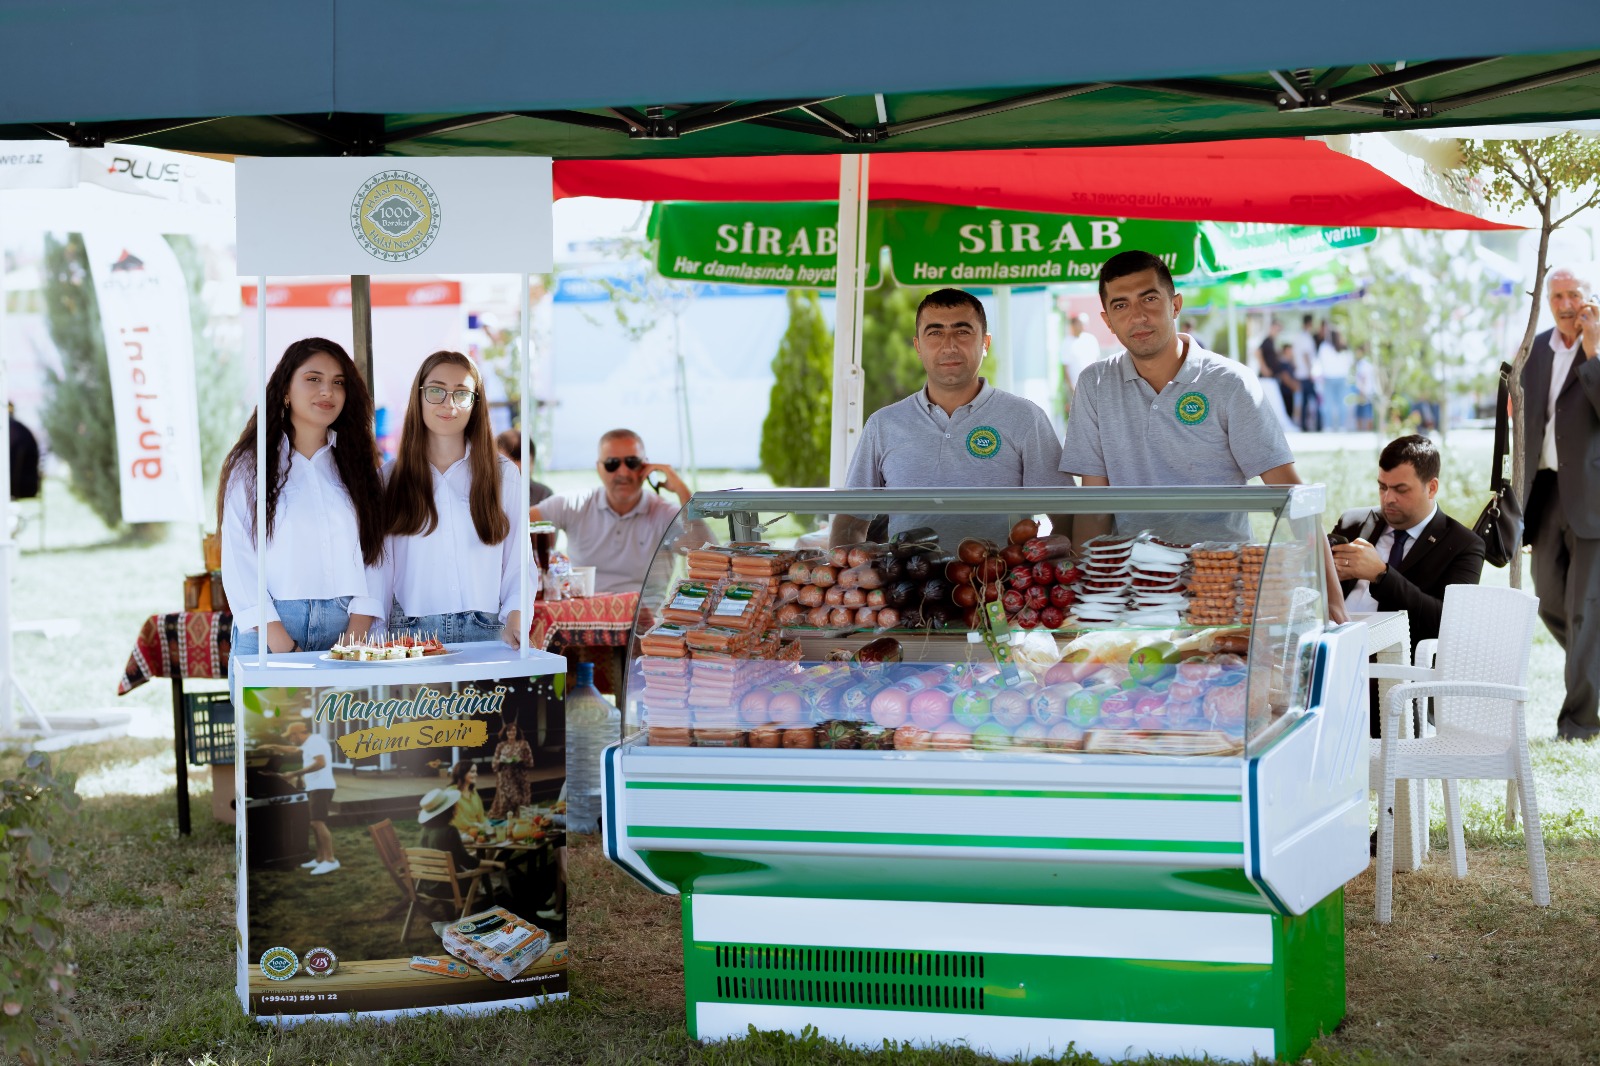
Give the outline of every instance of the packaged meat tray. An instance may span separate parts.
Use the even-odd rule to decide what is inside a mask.
[[[442,935],[443,945],[452,955],[477,967],[492,978],[509,981],[517,976],[549,948],[550,938],[547,932],[498,906],[446,925]]]

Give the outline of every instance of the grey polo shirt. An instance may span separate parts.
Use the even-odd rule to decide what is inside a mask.
[[[1176,377],[1158,395],[1138,373],[1127,351],[1093,365],[1080,378],[1066,434],[1060,469],[1074,475],[1107,477],[1113,486],[1238,486],[1295,458],[1256,377],[1244,365],[1191,345]],[[1251,535],[1245,514],[1118,514],[1118,530],[1156,529],[1178,540],[1243,539]]]
[[[1072,484],[1060,471],[1061,445],[1046,413],[1030,400],[995,389],[984,380],[976,397],[950,415],[928,398],[926,389],[875,412],[866,423],[845,480],[848,488],[1053,487]],[[940,532],[941,545],[952,551],[963,536],[979,536],[1003,545],[1016,516],[995,515],[971,516],[892,514],[889,533],[930,525]]]
[[[554,495],[537,504],[541,516],[566,534],[566,551],[574,566],[596,566],[596,593],[640,592],[660,543],[670,531],[675,538],[682,533],[679,504],[650,491],[642,492],[640,502],[626,514],[618,514],[609,506],[603,488],[597,488],[576,496]],[[664,592],[671,573],[652,576],[651,588],[646,590],[647,601]],[[666,572],[665,564],[655,569]]]

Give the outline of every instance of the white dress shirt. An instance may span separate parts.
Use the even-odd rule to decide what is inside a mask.
[[[526,537],[527,517],[519,517],[520,499],[517,467],[505,457],[497,456],[500,504],[510,524],[510,533],[497,544],[485,544],[478,535],[470,510],[470,445],[467,454],[442,473],[429,463],[438,522],[431,533],[387,538],[385,556],[387,583],[404,614],[411,617],[474,611],[495,615],[503,624],[517,607],[520,593],[519,536]],[[538,571],[530,565],[531,590],[538,589]],[[393,473],[393,461],[384,467],[385,482]]]
[[[1349,613],[1371,613],[1381,610],[1370,590],[1370,583],[1364,579],[1358,581],[1351,593],[1346,599],[1346,608]],[[1420,531],[1433,521],[1438,511],[1436,504],[1421,522],[1405,529],[1409,536],[1402,548],[1402,558],[1409,555],[1416,545]],[[1393,544],[1395,529],[1389,527],[1377,540],[1374,547],[1380,560],[1386,563]]]
[[[1556,422],[1555,411],[1557,399],[1566,381],[1580,345],[1579,338],[1582,334],[1575,334],[1572,344],[1566,345],[1558,330],[1552,330],[1551,341],[1553,356],[1550,386],[1547,401],[1547,416],[1540,456],[1539,469],[1558,470],[1555,426]]]
[[[225,492],[222,528],[222,572],[224,588],[238,627],[245,632],[280,619],[271,600],[334,599],[350,596],[349,614],[378,617],[383,576],[381,566],[369,569],[364,564],[355,509],[334,461],[335,433],[329,430],[328,443],[308,459],[283,441],[279,450],[279,471],[287,464],[288,474],[279,496],[271,536],[267,538],[266,577],[269,603],[258,605],[255,475],[254,466],[235,474]]]

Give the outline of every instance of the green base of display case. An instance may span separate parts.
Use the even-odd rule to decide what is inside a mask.
[[[798,1033],[807,1028],[856,1046],[963,1044],[999,1057],[1060,1055],[1069,1048],[1107,1058],[1152,1055],[1208,1055],[1219,1059],[1296,1058],[1346,1013],[1342,889],[1300,916],[1101,907],[1069,907],[685,894],[683,902],[687,1015],[691,1035],[703,1040],[744,1036],[750,1028]]]

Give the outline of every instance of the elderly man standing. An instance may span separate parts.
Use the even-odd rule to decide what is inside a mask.
[[[603,485],[584,494],[551,496],[529,511],[531,521],[547,521],[567,534],[567,553],[574,564],[595,566],[597,594],[641,591],[659,544],[671,530],[684,547],[697,547],[713,539],[704,523],[696,520],[686,532],[678,516],[693,492],[670,465],[649,462],[641,436],[628,429],[613,429],[600,437],[596,469]],[[656,493],[644,491],[652,474],[660,474],[662,486],[677,496],[675,504]],[[647,602],[656,592],[663,592],[670,575],[663,574],[646,589]]]
[[[1556,725],[1559,739],[1584,741],[1600,733],[1600,495],[1600,313],[1586,280],[1570,269],[1557,269],[1547,276],[1547,294],[1556,325],[1535,337],[1521,380],[1524,392],[1523,484],[1529,487],[1525,510],[1525,540],[1532,548],[1532,567],[1541,618],[1566,653],[1565,694]]]

